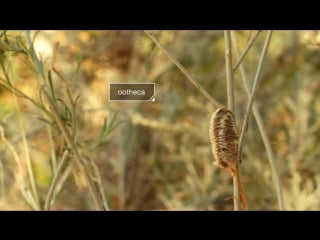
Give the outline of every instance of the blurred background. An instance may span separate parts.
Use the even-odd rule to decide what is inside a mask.
[[[209,119],[216,108],[186,78],[162,51],[141,31],[41,31],[37,33],[32,31],[34,49],[42,63],[46,73],[53,66],[61,76],[53,75],[51,83],[57,94],[64,102],[62,93],[66,85],[71,89],[74,97],[78,97],[76,117],[77,121],[76,142],[79,149],[96,163],[108,206],[113,210],[233,210],[232,176],[212,164],[214,160],[209,139]],[[262,70],[261,79],[255,102],[260,112],[265,129],[275,156],[277,168],[280,176],[286,210],[320,210],[320,147],[320,120],[319,76],[320,58],[320,34],[316,31],[274,31],[266,60]],[[33,177],[40,205],[44,205],[55,171],[51,158],[61,159],[61,150],[66,144],[60,131],[54,131],[49,136],[47,129],[49,123],[44,120],[41,111],[26,98],[9,90],[7,86],[13,83],[21,92],[41,104],[41,86],[32,56],[7,46],[18,46],[26,42],[21,31],[7,31],[7,37],[1,34],[0,53],[1,67],[0,104],[1,136],[0,145],[0,210],[32,210],[24,199],[21,186],[25,183],[24,189],[31,189]],[[224,31],[153,31],[154,36],[164,45],[214,98],[227,106],[225,74]],[[251,116],[244,142],[241,169],[242,180],[246,190],[249,210],[279,210],[269,161],[255,119]],[[52,206],[52,210],[93,210],[93,204],[88,192],[87,183],[75,167],[65,169]],[[108,102],[108,86],[110,82],[156,83],[155,102]],[[251,87],[265,39],[266,32],[262,31],[242,63]],[[243,87],[240,73],[237,69],[235,77],[236,126],[240,130],[248,97]],[[239,48],[243,50],[256,31],[235,31]],[[95,144],[105,124],[111,128],[102,142]],[[6,68],[10,74],[10,83],[6,80]],[[29,175],[32,168],[33,176]]]

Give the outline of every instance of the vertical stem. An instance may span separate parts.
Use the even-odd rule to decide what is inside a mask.
[[[279,207],[280,210],[285,210],[284,202],[283,197],[280,178],[277,170],[275,157],[271,147],[271,145],[264,128],[260,114],[257,108],[255,102],[253,105],[253,114],[256,120],[260,134],[262,138],[267,154],[272,171],[276,190]],[[241,64],[240,66],[240,70],[241,76],[245,90],[246,91],[249,96],[250,92],[245,71],[243,66]],[[232,33],[231,31],[232,40],[235,50],[237,58],[239,59],[240,54],[239,49],[237,43],[236,36],[233,31]]]
[[[228,30],[229,31],[224,31],[225,47],[225,51],[226,71],[227,93],[228,101],[228,107],[234,114],[234,93],[233,80],[232,61],[231,40],[230,31]],[[239,212],[240,208],[240,197],[239,199],[240,193],[240,188],[238,178],[239,176],[235,175],[234,177],[233,175],[233,185],[234,199],[233,197],[234,203],[234,210]]]
[[[234,201],[234,209],[235,211],[239,211],[240,209],[240,194],[238,176],[236,175],[234,176],[233,177],[233,185],[234,199],[233,197]]]
[[[250,93],[248,102],[244,117],[244,119],[239,140],[239,152],[238,150],[240,160],[242,148],[242,144],[244,137],[245,129],[247,125],[250,114],[251,116],[251,111],[254,99],[256,94],[258,83],[259,83],[262,66],[264,62],[269,46],[271,40],[272,32],[273,31],[268,31],[265,43],[262,52],[259,62],[255,77],[253,84],[252,89]]]
[[[228,107],[234,114],[234,93],[233,80],[232,61],[232,55],[231,42],[230,31],[224,31],[225,47],[225,52],[226,72],[227,89],[228,103]]]

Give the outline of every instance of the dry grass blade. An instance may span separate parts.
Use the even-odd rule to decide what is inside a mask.
[[[281,183],[278,171],[276,165],[275,157],[274,156],[269,139],[268,138],[264,129],[263,123],[257,108],[253,105],[253,113],[255,117],[260,133],[266,149],[271,168],[274,180],[277,196],[280,211],[281,210],[285,210],[284,201],[282,191]]]
[[[18,154],[12,144],[7,140],[5,136],[3,127],[1,125],[0,127],[0,139],[5,143],[3,144],[7,145],[9,150],[12,154],[14,159],[17,164],[18,168],[18,172],[15,173],[15,176],[17,180],[20,190],[26,202],[30,205],[32,209],[36,210],[40,210],[38,207],[38,205],[35,200],[33,196],[30,192],[28,188],[25,184],[25,182],[23,179],[23,168],[20,157],[19,158]]]
[[[18,117],[19,125],[21,133],[23,146],[25,151],[25,158],[27,165],[28,178],[30,183],[33,198],[37,206],[37,208],[35,209],[41,210],[41,206],[40,204],[38,192],[33,168],[32,163],[30,156],[29,145],[27,139],[27,135],[25,129],[24,125],[23,127],[23,122],[20,109],[19,108],[18,100],[16,95],[13,94],[13,97],[15,101],[16,106],[18,110]]]
[[[44,210],[48,211],[50,210],[52,205],[53,205],[54,198],[56,191],[57,186],[59,178],[61,175],[62,171],[67,159],[68,153],[68,152],[69,151],[65,150],[61,159],[59,162],[50,186],[46,199],[44,206]]]

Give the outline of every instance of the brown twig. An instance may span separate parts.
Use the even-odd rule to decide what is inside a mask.
[[[234,112],[235,108],[234,97],[234,83],[232,67],[232,51],[230,31],[228,30],[229,31],[224,31],[225,49],[226,74],[227,90],[228,103],[228,107],[231,111],[231,113],[232,113]],[[235,162],[234,166],[234,170],[232,173],[233,180],[234,206],[234,210],[236,211],[240,210],[240,200],[242,203],[245,210],[247,207],[244,189],[243,188],[240,177],[239,158],[235,156],[234,160]],[[239,140],[234,127],[234,129],[235,135],[237,140]],[[238,150],[234,150],[234,152],[236,155]],[[230,119],[233,119],[233,114],[232,114]],[[237,142],[234,146],[238,147]]]
[[[167,56],[180,70],[195,87],[209,100],[212,104],[218,108],[223,107],[223,105],[219,103],[216,99],[212,97],[202,85],[196,81],[194,77],[185,69],[175,57],[164,48],[150,32],[146,31],[144,31],[147,36],[164,52]]]
[[[257,31],[253,38],[250,40],[246,47],[243,51],[240,57],[238,57],[238,61],[237,62],[234,66],[232,70],[234,71],[232,72],[235,72],[241,63],[248,52],[253,45],[253,44],[259,35],[261,31],[260,29],[259,31]]]

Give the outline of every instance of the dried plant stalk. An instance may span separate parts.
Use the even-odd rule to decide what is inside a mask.
[[[244,210],[247,210],[246,196],[240,177],[239,171],[239,167],[240,161],[238,157],[238,140],[239,140],[237,132],[235,125],[233,113],[229,110],[225,108],[218,108],[213,114],[211,118],[209,131],[213,154],[216,160],[215,164],[224,169],[228,171],[234,177],[236,177],[240,188],[240,198]]]

